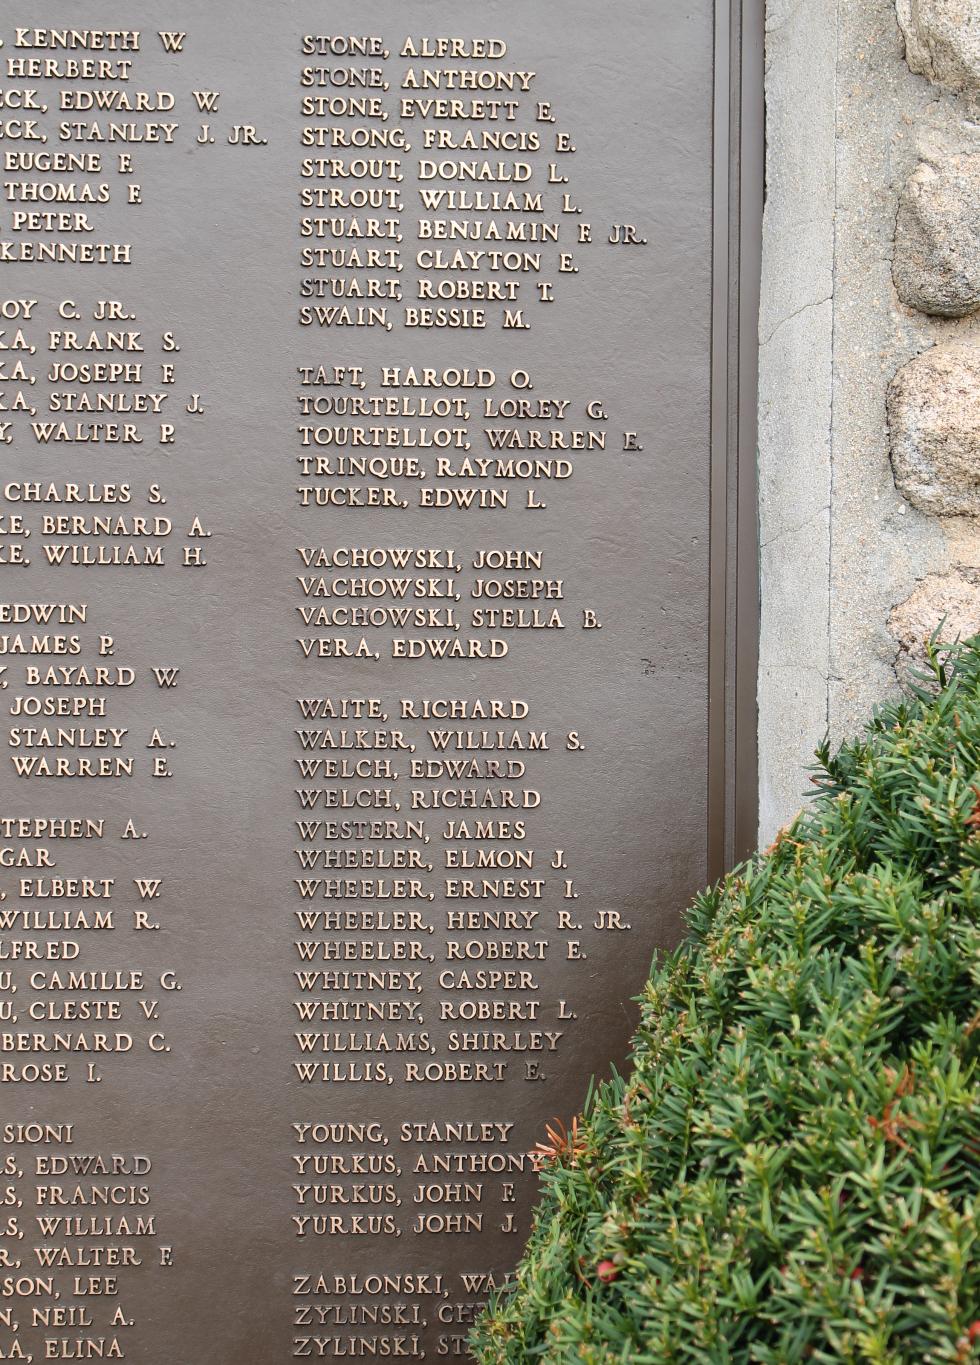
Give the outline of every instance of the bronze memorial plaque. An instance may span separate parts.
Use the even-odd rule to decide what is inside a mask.
[[[745,25],[738,9],[701,0],[496,0],[465,6],[445,0],[159,0],[9,0],[0,23],[0,451],[0,705],[4,714],[0,896],[0,1361],[125,1360],[138,1365],[271,1365],[291,1359],[468,1358],[466,1336],[480,1306],[514,1266],[530,1223],[536,1179],[529,1153],[553,1117],[570,1122],[593,1075],[622,1059],[652,953],[678,942],[683,905],[744,839],[752,814],[734,775],[750,751],[751,707],[736,619],[753,594],[747,500],[751,409],[739,343],[746,214],[732,164],[747,121]]]

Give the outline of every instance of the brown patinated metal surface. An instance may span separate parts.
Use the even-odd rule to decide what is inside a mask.
[[[758,15],[700,0],[457,5],[441,0],[319,6],[304,0],[140,6],[49,0],[9,6],[0,25],[0,451],[0,836],[0,1360],[127,1360],[144,1365],[267,1365],[285,1359],[463,1358],[472,1317],[517,1262],[535,1196],[530,1149],[582,1105],[589,1076],[622,1061],[652,953],[678,942],[684,903],[751,839],[754,739],[753,259],[758,201]]]

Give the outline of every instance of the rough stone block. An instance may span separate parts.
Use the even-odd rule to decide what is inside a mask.
[[[907,63],[912,71],[951,91],[973,93],[980,92],[980,16],[976,0],[896,0],[898,19],[905,39]]]
[[[902,192],[897,217],[893,273],[896,289],[903,302],[928,314],[950,317],[962,317],[980,306],[980,153],[947,157],[935,164],[923,161],[910,176]]]
[[[930,574],[920,583],[906,600],[892,610],[888,623],[890,632],[898,644],[896,670],[901,681],[906,684],[915,680],[914,675],[922,672],[926,662],[926,643],[941,626],[940,641],[948,644],[980,633],[980,569],[961,566],[945,573]]]
[[[968,341],[937,346],[908,362],[897,372],[888,388],[887,408],[892,464],[898,490],[918,509],[938,516],[980,516],[980,347]]]

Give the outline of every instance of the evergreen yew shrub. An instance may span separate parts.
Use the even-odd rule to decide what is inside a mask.
[[[629,1073],[594,1088],[581,1121],[542,1159],[542,1198],[517,1278],[476,1325],[472,1348],[483,1365],[523,1365],[527,1362],[958,1362],[980,1361],[980,1271],[977,1222],[980,1199],[980,638],[965,645],[943,665],[930,653],[937,684],[877,714],[859,741],[818,753],[817,799],[771,847],[698,898],[689,914],[689,941],[655,967],[644,994]]]

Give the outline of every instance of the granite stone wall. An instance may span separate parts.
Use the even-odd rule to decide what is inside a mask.
[[[827,731],[836,740],[856,730],[875,703],[899,690],[941,620],[947,636],[980,632],[980,0],[770,0],[767,9],[767,187],[760,342],[760,499],[762,610],[759,687],[761,836],[766,839],[801,806],[812,748]]]

